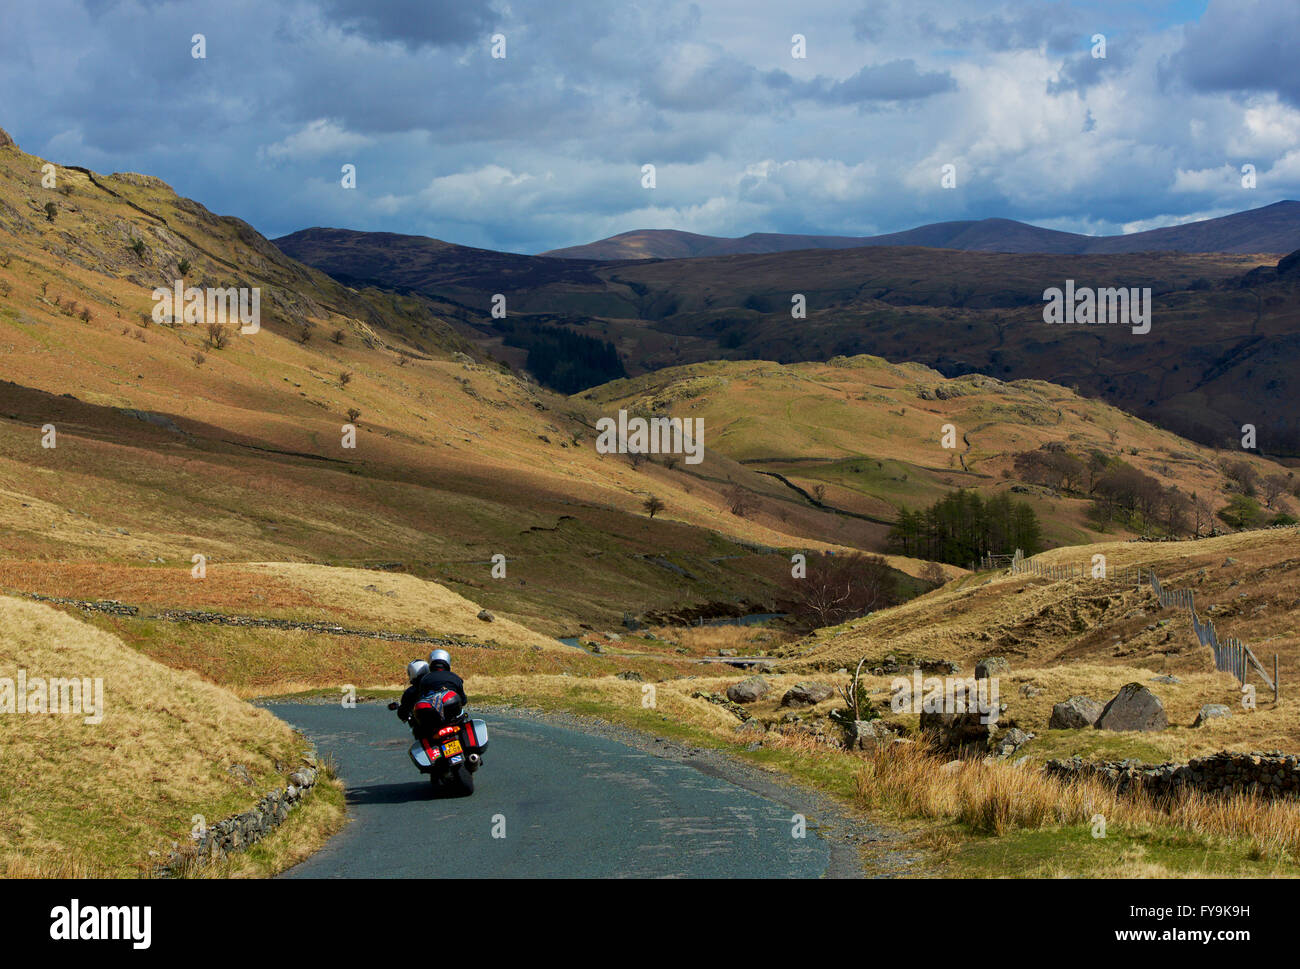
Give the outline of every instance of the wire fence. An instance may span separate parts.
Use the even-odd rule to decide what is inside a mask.
[[[1057,581],[1076,579],[1107,580],[1141,589],[1144,582],[1150,585],[1162,608],[1181,608],[1188,613],[1194,634],[1201,645],[1211,649],[1216,669],[1232,673],[1244,687],[1252,669],[1273,693],[1275,703],[1280,696],[1277,654],[1273,658],[1273,668],[1271,676],[1247,644],[1233,637],[1220,639],[1211,620],[1202,621],[1196,610],[1194,590],[1165,588],[1154,571],[1139,565],[1110,570],[1103,564],[1092,566],[1042,563],[1027,557],[1018,548],[1012,556],[985,556],[980,563],[984,568],[1001,568],[1005,559],[1012,574],[1031,574]]]

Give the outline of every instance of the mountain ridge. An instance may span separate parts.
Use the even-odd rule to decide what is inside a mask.
[[[545,257],[610,261],[772,253],[809,249],[841,249],[883,246],[917,246],[968,251],[1081,255],[1163,251],[1249,254],[1290,252],[1300,248],[1300,201],[1285,200],[1219,217],[1121,235],[1094,236],[1049,229],[1019,221],[997,217],[932,223],[897,232],[858,237],[817,234],[754,233],[734,238],[699,234],[670,229],[635,229],[586,244],[540,252]]]

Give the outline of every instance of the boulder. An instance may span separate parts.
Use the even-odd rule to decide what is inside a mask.
[[[1219,704],[1207,704],[1202,706],[1195,720],[1192,725],[1194,727],[1200,727],[1208,721],[1212,719],[1219,718],[1232,717],[1232,710],[1227,705]]]
[[[975,679],[989,678],[1010,670],[1010,663],[1003,657],[994,656],[983,659],[977,662],[975,666]]]
[[[1103,703],[1084,696],[1076,696],[1054,705],[1048,725],[1049,729],[1079,729],[1093,727],[1104,709]]]
[[[935,675],[949,675],[959,673],[961,669],[960,664],[950,660],[942,659],[927,659],[923,658],[915,660],[916,665],[923,673]]]
[[[734,702],[743,704],[757,701],[767,694],[771,688],[769,683],[760,676],[752,676],[746,679],[730,685],[726,691],[727,697]]]
[[[946,751],[959,751],[969,748],[988,749],[991,735],[995,728],[993,724],[983,723],[981,713],[973,711],[959,713],[923,711],[920,715],[920,729],[930,735],[931,740],[938,749]]]
[[[1000,757],[1007,757],[1017,752],[1022,746],[1030,741],[1035,736],[1013,726],[994,740],[993,744],[994,752]]]
[[[781,706],[811,706],[830,698],[834,694],[834,690],[828,685],[817,682],[800,682],[785,693],[781,701]]]
[[[1168,722],[1161,700],[1139,683],[1129,683],[1122,687],[1117,694],[1105,707],[1094,725],[1098,729],[1117,731],[1133,731],[1154,732],[1166,729]]]
[[[477,618],[482,621],[489,622],[494,621],[494,615],[486,609],[481,609],[477,615]]]
[[[861,721],[850,721],[846,726],[847,735],[846,746],[850,749],[865,749],[892,741],[898,735],[883,721],[879,720]]]

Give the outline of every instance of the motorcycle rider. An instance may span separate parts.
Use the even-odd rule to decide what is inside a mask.
[[[438,648],[430,652],[428,662],[423,670],[416,675],[413,670],[424,661],[415,661],[408,666],[408,676],[412,677],[410,687],[405,691],[399,704],[397,715],[404,722],[408,721],[414,707],[421,698],[438,692],[455,691],[462,707],[468,703],[462,678],[450,670],[450,654],[444,649]]]

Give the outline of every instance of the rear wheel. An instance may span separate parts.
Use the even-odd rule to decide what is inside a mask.
[[[471,795],[474,790],[474,781],[473,774],[465,764],[456,766],[448,779],[451,787],[457,789],[466,796]]]

